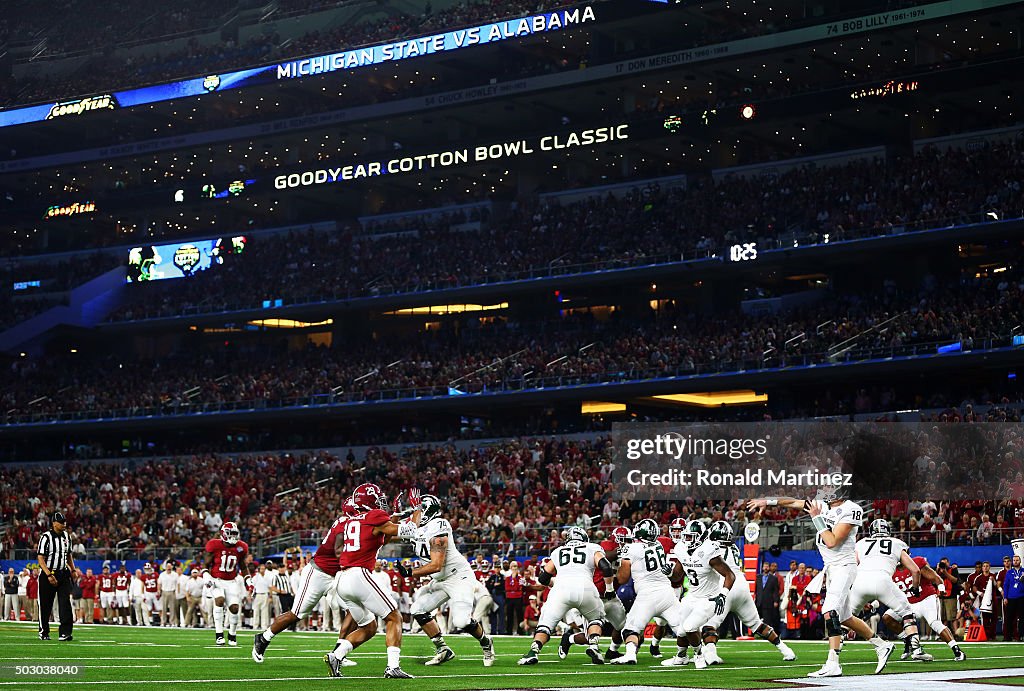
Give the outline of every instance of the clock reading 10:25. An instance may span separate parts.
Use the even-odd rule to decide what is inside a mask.
[[[732,245],[729,250],[729,258],[731,262],[750,261],[756,259],[758,255],[757,250],[756,243],[744,243]]]

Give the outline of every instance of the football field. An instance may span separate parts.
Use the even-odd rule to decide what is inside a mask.
[[[538,666],[520,667],[515,663],[529,645],[529,637],[495,637],[497,660],[493,667],[484,669],[479,647],[474,640],[457,635],[446,638],[459,657],[440,667],[423,666],[434,649],[423,635],[406,636],[403,643],[403,668],[417,678],[413,683],[382,679],[386,659],[382,634],[351,654],[358,666],[344,668],[345,678],[329,678],[322,658],[336,640],[333,634],[287,632],[276,637],[262,665],[250,660],[253,632],[239,632],[239,647],[216,648],[211,631],[76,625],[72,642],[57,642],[55,626],[52,641],[38,641],[34,625],[0,623],[0,687],[23,688],[44,684],[47,689],[76,689],[115,684],[176,684],[192,689],[220,689],[248,684],[309,689],[369,690],[393,686],[429,691],[482,689],[637,688],[665,687],[725,689],[793,688],[795,684],[824,688],[958,691],[963,688],[978,691],[1003,686],[1020,688],[1024,680],[1024,645],[995,643],[965,644],[968,661],[954,664],[949,649],[941,643],[925,643],[925,649],[937,658],[933,663],[899,662],[897,652],[881,677],[871,676],[875,663],[874,651],[866,643],[847,644],[842,655],[845,676],[840,679],[811,680],[804,676],[824,662],[824,642],[792,642],[799,659],[785,664],[770,643],[722,641],[718,649],[727,664],[699,671],[689,667],[664,668],[643,649],[638,666],[593,665],[578,646],[565,661],[557,658],[557,640],[545,646]],[[58,667],[59,675],[46,674],[48,667]],[[663,652],[674,652],[674,643],[662,647]]]

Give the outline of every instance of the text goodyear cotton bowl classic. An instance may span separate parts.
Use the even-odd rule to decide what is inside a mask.
[[[396,158],[390,160],[338,166],[276,176],[273,185],[278,189],[302,187],[397,173],[427,170],[477,162],[530,155],[538,151],[552,151],[582,146],[590,146],[629,138],[628,124],[546,135],[539,138],[518,140],[488,145]]]

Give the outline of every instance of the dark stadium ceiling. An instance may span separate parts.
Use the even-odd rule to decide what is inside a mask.
[[[509,196],[524,190],[520,176],[543,177],[556,188],[581,178],[614,180],[626,175],[684,172],[880,143],[906,144],[911,138],[943,134],[979,123],[1016,120],[1022,89],[1017,9],[771,53],[726,59],[569,89],[530,93],[403,116],[141,156],[0,177],[0,189],[16,195],[20,206],[36,208],[72,193],[93,196],[162,190],[154,199],[166,200],[163,212],[147,203],[145,216],[200,229],[217,223],[223,208],[215,204],[187,209],[171,204],[174,189],[221,178],[272,177],[279,172],[338,162],[371,161],[398,151],[419,152],[508,141],[531,134],[630,122],[658,126],[666,116],[680,114],[684,125],[675,135],[662,132],[597,149],[584,148],[533,157],[527,162],[459,167],[437,173],[394,176],[374,181],[371,187],[383,194],[434,196],[439,192]],[[271,119],[290,98],[312,99],[314,112],[338,108],[347,91],[348,76],[331,76],[319,87],[299,83],[205,96],[200,100],[111,113],[135,141],[174,133],[192,117],[233,123],[250,112]],[[388,89],[407,82],[442,80],[467,66],[464,59],[444,55],[430,60],[430,76],[414,61],[379,70],[365,83]],[[505,45],[500,49],[550,56],[576,56],[593,32],[576,31]],[[896,78],[920,78],[926,87],[902,98],[849,100],[848,93]],[[337,209],[338,192],[328,186],[288,193],[287,202]],[[279,209],[286,193],[229,199],[237,211],[252,205]],[[670,33],[672,24],[636,19],[616,24],[617,30]],[[19,128],[18,155],[31,152],[46,128]],[[735,114],[746,101],[756,105],[758,114],[752,121],[740,121]],[[134,224],[140,213],[112,213],[108,220]],[[719,110],[711,127],[698,122],[709,105]],[[721,4],[701,10],[707,17],[725,11]],[[652,112],[624,115],[630,103]],[[82,127],[69,126],[60,139]]]

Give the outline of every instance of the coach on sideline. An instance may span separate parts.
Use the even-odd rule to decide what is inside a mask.
[[[39,582],[39,640],[49,640],[49,622],[55,597],[57,597],[60,623],[59,630],[59,641],[71,641],[74,618],[71,603],[72,577],[75,567],[71,553],[71,544],[70,537],[65,528],[65,516],[59,511],[52,514],[51,529],[43,534],[38,542],[37,559],[42,572]]]

